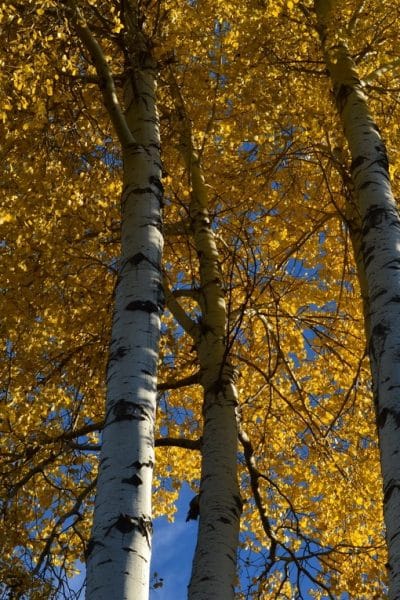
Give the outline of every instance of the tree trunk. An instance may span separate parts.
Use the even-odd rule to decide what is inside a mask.
[[[336,28],[335,2],[331,0],[316,0],[315,5],[320,37],[326,62],[333,84],[336,103],[352,158],[351,171],[356,201],[362,224],[360,248],[365,278],[368,290],[369,318],[365,321],[372,375],[379,439],[384,492],[384,513],[388,549],[389,599],[400,599],[400,367],[400,277],[400,219],[390,185],[386,149],[376,125],[369,111],[366,98],[356,71],[356,67],[347,50],[344,40],[335,39]]]
[[[155,93],[156,65],[140,27],[134,3],[125,2],[123,16],[130,45],[127,49],[128,59],[124,98],[125,110],[121,110],[112,77],[101,49],[72,0],[68,5],[70,17],[81,40],[96,67],[105,104],[122,147],[124,183],[121,201],[121,256],[117,283],[107,376],[106,412],[97,488],[92,535],[87,551],[87,600],[147,600],[149,596],[149,582],[152,530],[151,500],[154,459],[154,423],[156,408],[156,377],[160,328],[160,315],[163,309],[161,266],[162,245],[161,220],[162,191],[159,130]]]
[[[192,191],[190,210],[190,220],[200,267],[200,305],[202,312],[197,344],[201,376],[200,382],[204,390],[201,484],[199,494],[199,529],[189,589],[189,600],[228,600],[234,597],[234,587],[236,576],[236,560],[241,510],[242,506],[237,478],[237,447],[238,443],[237,420],[237,394],[233,369],[228,358],[226,337],[227,315],[218,253],[208,213],[208,199],[198,156],[192,146],[186,161],[190,167]]]
[[[199,262],[199,288],[194,290],[201,312],[198,322],[191,319],[174,298],[173,293],[167,292],[167,306],[193,340],[200,366],[200,382],[204,391],[201,477],[198,503],[199,509],[199,529],[188,593],[189,600],[233,600],[236,575],[237,552],[242,505],[237,475],[238,430],[237,423],[237,406],[238,402],[234,370],[230,362],[227,338],[227,313],[219,255],[209,215],[209,201],[201,163],[201,157],[194,147],[190,119],[187,114],[179,86],[171,74],[171,90],[175,100],[175,112],[180,139],[179,148],[187,169],[191,191],[189,211],[190,228]]]

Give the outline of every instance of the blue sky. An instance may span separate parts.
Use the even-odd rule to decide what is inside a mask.
[[[197,536],[197,522],[193,521],[185,522],[190,500],[195,495],[188,485],[183,484],[177,505],[178,509],[174,523],[170,523],[164,516],[154,520],[153,553],[151,573],[157,572],[164,581],[163,587],[151,591],[150,600],[186,600],[192,560]]]
[[[193,521],[186,522],[186,517],[190,501],[195,494],[188,485],[183,483],[177,505],[178,509],[173,523],[169,522],[166,517],[161,517],[154,520],[154,528],[151,571],[151,576],[156,572],[159,578],[163,578],[163,586],[150,591],[150,600],[186,600],[192,560],[197,536],[197,522]],[[70,584],[73,590],[80,589],[84,575],[84,571]],[[81,593],[80,600],[85,597]]]

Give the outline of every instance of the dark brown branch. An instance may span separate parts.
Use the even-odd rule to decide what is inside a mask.
[[[158,383],[157,388],[158,391],[164,391],[168,390],[177,389],[199,383],[200,377],[200,371],[190,375],[179,380],[171,380],[163,382]]]
[[[184,449],[195,450],[201,450],[202,439],[200,438],[193,440],[182,438],[170,438],[159,438],[155,440],[155,447],[164,447],[168,446],[179,447]]]
[[[252,445],[246,433],[239,427],[239,439],[243,447],[245,460],[250,478],[250,483],[255,503],[258,510],[263,528],[270,541],[269,560],[271,566],[276,559],[277,541],[272,531],[270,523],[267,515],[265,506],[261,497],[258,482],[261,475],[255,465],[254,453]]]
[[[95,478],[77,497],[73,507],[68,512],[61,516],[60,516],[47,539],[33,572],[34,576],[38,574],[43,563],[51,548],[52,543],[56,538],[60,527],[67,519],[76,515],[77,519],[82,518],[79,511],[85,499],[95,488],[97,481]]]

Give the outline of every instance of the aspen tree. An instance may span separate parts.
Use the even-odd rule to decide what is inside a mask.
[[[380,511],[380,478],[377,452],[355,272],[349,251],[349,232],[341,217],[349,223],[357,257],[359,214],[343,210],[342,181],[332,166],[340,140],[312,10],[305,21],[301,2],[177,2],[173,0],[142,0],[139,23],[125,11],[136,4],[102,0],[77,0],[67,8],[58,0],[12,0],[0,4],[0,122],[2,167],[0,228],[1,252],[1,312],[5,317],[4,352],[0,357],[0,487],[1,591],[35,599],[73,597],[74,574],[88,549],[89,561],[101,547],[89,542],[104,415],[105,367],[115,284],[136,265],[119,262],[121,177],[136,196],[146,195],[159,216],[147,153],[140,157],[141,114],[146,117],[146,132],[152,128],[151,98],[141,92],[142,60],[156,58],[166,207],[164,275],[171,289],[162,328],[156,430],[157,461],[153,484],[153,515],[174,518],[175,504],[183,480],[200,493],[200,535],[189,593],[213,597],[217,582],[220,597],[237,597],[277,599],[308,594],[336,599],[346,592],[360,598],[384,597],[385,554]],[[395,3],[344,1],[344,17],[360,6],[372,6],[379,15],[378,46],[368,34],[375,31],[375,18],[364,9],[351,51],[359,59],[364,49],[375,52],[371,68],[378,69],[398,30],[391,17]],[[134,252],[146,255],[146,227],[140,228],[139,250],[129,238],[126,225],[135,219],[127,211],[123,242],[143,270],[130,288],[141,282],[147,264]],[[171,585],[177,595],[186,595],[161,558],[154,589],[161,599]],[[134,526],[127,508],[117,509],[116,517],[106,524],[105,542],[122,527]],[[139,462],[152,460],[150,450],[118,478],[136,483],[150,472]],[[243,501],[238,563],[234,566],[239,511],[236,476]],[[388,125],[394,101],[372,99]],[[108,412],[104,453],[119,424]],[[138,517],[137,539],[149,553],[142,512]],[[111,498],[126,498],[124,486],[109,485]],[[111,387],[117,380],[117,355],[110,356]],[[220,538],[206,532],[214,529],[229,542],[230,565]],[[135,342],[138,346],[148,325],[146,310]],[[224,483],[207,484],[223,471],[216,457],[226,466]],[[172,548],[179,558],[180,514]],[[167,78],[169,64],[180,87],[174,90]],[[142,376],[120,357],[124,373]],[[157,302],[138,293],[129,302]],[[147,424],[121,422],[130,432]],[[124,399],[116,385],[110,388],[114,400]],[[236,425],[235,402],[240,402],[240,428]],[[124,453],[135,451],[121,436]],[[127,316],[124,341],[131,341]],[[389,148],[396,147],[394,125]],[[136,492],[150,488],[147,478]],[[130,81],[137,92],[131,103]],[[243,450],[236,448],[237,428]],[[134,201],[141,217],[143,203]],[[134,210],[128,199],[123,208]]]
[[[190,188],[189,225],[199,263],[199,288],[193,291],[200,309],[199,322],[192,320],[181,307],[171,291],[167,293],[167,305],[187,333],[192,337],[199,363],[199,380],[204,392],[202,411],[203,425],[200,487],[198,496],[199,516],[199,529],[188,594],[189,600],[205,600],[211,597],[220,600],[234,599],[234,593],[240,516],[242,507],[237,472],[237,459],[238,443],[237,420],[238,398],[235,382],[235,373],[227,347],[227,310],[223,287],[220,259],[210,218],[208,192],[201,164],[201,151],[195,148],[189,116],[186,111],[184,101],[175,79],[171,75],[171,89],[175,101],[180,153],[186,167]]]
[[[107,373],[107,400],[92,533],[87,552],[87,600],[97,600],[115,598],[141,600],[148,598],[152,531],[151,501],[154,460],[154,423],[156,407],[156,377],[161,314],[163,307],[161,272],[162,241],[161,228],[162,191],[159,130],[156,103],[156,65],[151,53],[149,42],[141,26],[144,20],[136,0],[123,0],[121,16],[126,32],[126,55],[124,95],[123,106],[119,102],[113,78],[100,45],[73,1],[65,3],[71,24],[95,66],[105,104],[122,148],[123,166],[123,190],[121,200],[121,255],[116,290],[113,322]]]
[[[315,7],[320,38],[326,64],[332,81],[336,105],[352,158],[351,175],[354,187],[354,194],[361,223],[360,240],[358,245],[364,271],[360,278],[368,288],[362,294],[368,298],[368,314],[366,318],[366,329],[373,384],[374,399],[379,440],[384,492],[384,512],[388,550],[389,596],[392,600],[400,597],[400,462],[398,458],[400,451],[400,437],[399,433],[400,417],[399,397],[400,381],[400,316],[399,312],[400,282],[398,275],[400,260],[400,219],[390,184],[387,151],[379,130],[369,110],[366,96],[355,65],[346,46],[346,40],[338,36],[336,12],[339,4],[333,0],[315,0]]]

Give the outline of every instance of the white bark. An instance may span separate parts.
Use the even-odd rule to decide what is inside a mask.
[[[155,66],[150,56],[140,53],[140,62],[133,60],[133,74],[129,75],[125,92],[125,119],[135,142],[123,145],[124,174],[124,187],[122,198],[121,260],[117,285],[107,376],[106,413],[92,534],[87,553],[87,600],[147,600],[149,596],[149,581],[152,529],[152,477],[154,462],[154,422],[156,407],[156,375],[161,314],[163,307],[161,272],[162,239],[161,228],[161,205],[162,195],[159,133],[155,94]]]
[[[190,211],[190,220],[200,267],[200,304],[202,316],[199,326],[196,346],[200,365],[200,382],[204,389],[201,481],[199,495],[199,527],[188,596],[190,600],[233,600],[236,575],[236,560],[242,506],[237,477],[237,454],[238,436],[236,414],[238,401],[233,369],[230,363],[226,348],[226,335],[227,315],[218,252],[208,213],[208,198],[199,159],[189,138],[186,143],[186,158],[189,169],[192,188]]]
[[[204,406],[204,424],[202,442],[202,469],[199,502],[200,521],[188,596],[190,600],[229,600],[234,598],[234,587],[236,576],[236,559],[240,517],[242,506],[237,479],[237,430],[235,416],[237,398],[232,371],[228,365],[219,364],[220,370],[213,369],[214,375],[207,383],[203,381],[205,391]],[[203,345],[207,346],[206,339]]]
[[[400,600],[400,274],[400,219],[390,185],[386,149],[378,129],[370,113],[355,67],[344,44],[334,39],[334,30],[330,46],[330,27],[334,27],[334,13],[335,3],[331,0],[317,0],[315,4],[319,26],[319,31],[327,64],[333,83],[337,107],[352,156],[351,172],[362,225],[360,247],[368,290],[369,318],[366,324],[379,438],[384,491],[384,513],[388,549],[389,595],[390,600]]]

